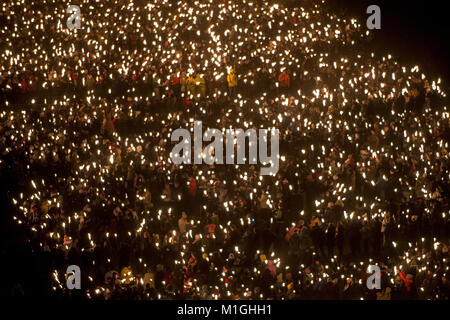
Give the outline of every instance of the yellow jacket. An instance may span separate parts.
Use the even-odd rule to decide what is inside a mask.
[[[235,74],[233,69],[231,69],[229,74],[227,75],[227,79],[229,87],[233,87],[237,86],[237,78]]]
[[[191,76],[189,76],[186,81],[186,90],[189,95],[194,95],[195,93],[195,81],[193,77]]]
[[[196,98],[199,94],[201,98],[204,98],[206,95],[206,81],[203,75],[198,74],[194,80],[195,82],[195,96]]]
[[[377,293],[377,300],[391,300],[391,294],[390,296],[391,290],[391,288],[389,287],[385,288],[382,292]]]
[[[134,277],[130,268],[126,267],[124,267],[121,272],[120,278],[122,279],[120,280],[125,280],[124,283],[126,284],[130,284],[134,279]]]

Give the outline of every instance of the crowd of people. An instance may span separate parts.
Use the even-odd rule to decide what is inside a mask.
[[[66,5],[48,0],[1,3],[0,75],[1,104],[0,121],[0,166],[12,208],[7,214],[26,231],[28,244],[48,268],[47,278],[51,296],[94,299],[449,299],[449,236],[449,115],[440,79],[428,79],[417,66],[403,67],[391,56],[381,56],[372,51],[369,32],[356,21],[330,11],[324,1],[304,1],[295,7],[255,1],[217,1],[123,0],[112,3],[80,1],[81,29],[67,29]],[[178,128],[192,129],[196,120],[211,128],[278,128],[280,133],[280,169],[275,176],[260,176],[260,164],[174,165],[171,160],[171,133]],[[66,284],[68,265],[80,266],[82,277],[81,290],[68,290]],[[369,289],[366,283],[369,264],[381,267],[381,289]],[[19,278],[11,294],[15,296],[28,296]]]

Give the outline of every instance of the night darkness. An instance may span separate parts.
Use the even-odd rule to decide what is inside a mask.
[[[392,54],[399,63],[411,67],[418,64],[429,80],[441,77],[443,81],[442,89],[449,93],[450,81],[450,48],[449,44],[450,34],[450,22],[447,7],[447,1],[421,1],[395,0],[328,0],[326,1],[340,13],[344,12],[344,16],[355,17],[365,27],[367,17],[366,10],[369,5],[378,5],[381,9],[381,30],[373,30],[374,40],[373,38],[374,51],[380,54]],[[32,297],[41,296],[42,291],[49,290],[49,277],[51,270],[47,265],[39,262],[48,258],[44,257],[39,258],[27,248],[26,235],[21,227],[12,221],[7,213],[13,208],[7,200],[7,192],[16,185],[16,181],[5,179],[5,172],[0,172],[0,182],[1,242],[0,260],[3,266],[2,275],[6,273],[7,277],[2,285],[2,293],[9,295],[14,284],[14,279],[23,279],[24,287]]]
[[[397,0],[329,0],[328,2],[337,9],[343,9],[358,19],[364,26],[368,15],[365,10],[371,5],[378,5],[381,10],[381,30],[373,30],[374,35],[374,45],[378,52],[392,53],[400,62],[411,65],[418,64],[432,76],[440,76],[449,83],[450,75],[450,49],[449,45],[450,33],[450,25],[446,8],[446,1],[419,1]]]

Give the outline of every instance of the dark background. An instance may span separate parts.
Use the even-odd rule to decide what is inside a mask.
[[[365,29],[367,17],[366,10],[369,5],[376,4],[381,8],[381,30],[373,30],[374,36],[374,51],[380,53],[391,54],[402,64],[406,66],[419,65],[425,73],[433,78],[441,76],[444,82],[442,88],[448,93],[450,74],[449,62],[450,58],[449,42],[450,36],[450,19],[445,5],[447,1],[369,0],[326,0],[338,12],[345,12],[352,17],[357,18]],[[15,279],[21,279],[29,297],[42,297],[42,291],[49,288],[48,271],[43,264],[39,262],[37,255],[29,250],[23,229],[11,221],[11,204],[6,199],[7,192],[14,187],[14,179],[7,178],[5,172],[0,172],[0,190],[1,244],[0,261],[2,261],[2,278],[1,293],[10,296]],[[284,0],[288,1],[300,3],[300,0]]]
[[[366,13],[367,7],[371,5],[378,5],[381,10],[381,29],[371,31],[374,36],[374,51],[392,54],[402,65],[409,66],[419,65],[421,71],[425,72],[427,78],[436,78],[441,77],[447,87],[441,86],[447,93],[450,81],[450,51],[449,47],[450,31],[450,14],[447,9],[450,4],[448,0],[428,1],[406,0],[325,0],[337,11],[343,11],[360,21],[361,25],[365,28],[367,19],[370,15]]]

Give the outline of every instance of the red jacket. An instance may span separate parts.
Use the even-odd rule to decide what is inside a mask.
[[[404,282],[407,289],[409,292],[411,289],[411,285],[413,281],[409,279],[407,279],[404,273],[405,272],[401,272],[399,273],[401,277]]]
[[[281,73],[278,78],[278,82],[279,81],[281,86],[285,88],[290,88],[290,76],[287,74],[285,74]]]
[[[196,195],[196,191],[197,187],[196,184],[196,180],[193,178],[192,177],[189,181],[189,186],[188,191],[189,195],[194,196]]]

